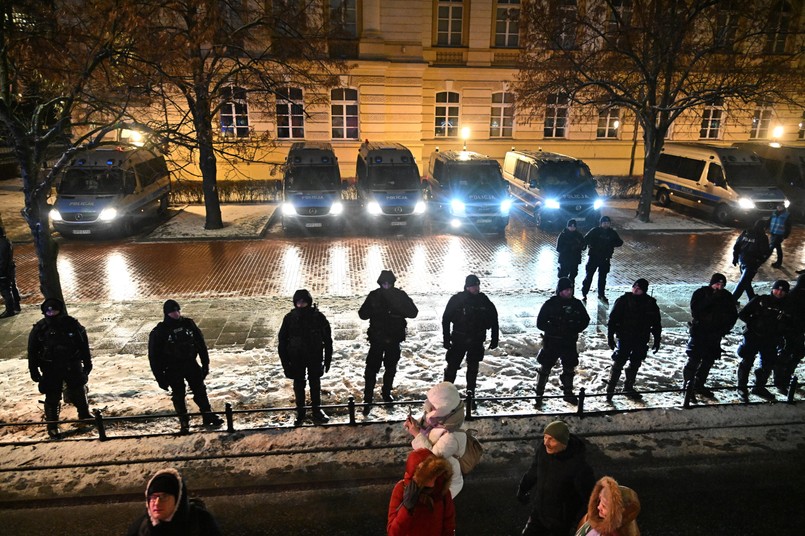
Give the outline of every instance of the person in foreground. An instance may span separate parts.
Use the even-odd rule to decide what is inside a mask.
[[[387,535],[392,536],[451,536],[455,534],[456,523],[454,502],[448,486],[452,476],[452,468],[449,462],[426,449],[418,449],[411,452],[407,459],[404,479],[397,482],[393,490],[388,511]]]
[[[535,488],[533,508],[522,534],[524,536],[568,536],[577,526],[585,511],[585,507],[595,484],[594,472],[586,460],[586,446],[579,437],[570,433],[566,424],[562,421],[553,421],[544,429],[543,440],[537,447],[534,461],[522,478],[517,493],[517,499],[523,504],[529,504],[531,489]]]
[[[146,485],[146,513],[133,522],[128,531],[126,536],[142,536],[177,535],[220,536],[221,532],[214,517],[208,512],[201,501],[188,499],[186,486],[179,472],[171,468],[159,470]]]
[[[619,485],[614,479],[608,476],[603,476],[595,485],[588,504],[587,513],[580,523],[575,536],[639,536],[640,532],[636,520],[641,508],[638,496],[632,489]]]

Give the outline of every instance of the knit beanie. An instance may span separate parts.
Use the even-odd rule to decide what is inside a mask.
[[[174,300],[170,299],[165,301],[163,305],[163,311],[166,316],[171,312],[180,311],[180,305]]]
[[[393,285],[396,280],[396,278],[391,270],[382,270],[380,275],[376,282],[381,285],[385,282],[389,283]]]
[[[299,289],[294,293],[293,298],[293,303],[295,306],[297,302],[301,300],[305,301],[308,305],[312,305],[313,301],[312,297],[310,293],[307,289]]]
[[[789,292],[790,288],[790,284],[785,280],[776,280],[772,287],[773,290],[780,289],[784,290],[785,292]]]
[[[577,226],[577,221],[574,219],[569,219],[567,222],[566,226],[568,227],[573,226]]]
[[[645,293],[648,291],[649,283],[646,279],[642,278],[639,278],[634,282],[633,287],[635,286],[639,288]]]
[[[723,274],[719,273],[714,273],[711,278],[709,284],[712,285],[718,282],[722,282],[722,285],[726,285],[727,283],[726,277]]]
[[[476,286],[480,285],[480,281],[478,277],[475,275],[471,274],[466,277],[465,281],[464,288],[467,288],[472,286]]]
[[[566,277],[561,277],[558,281],[556,289],[556,293],[557,295],[563,290],[574,287],[570,279]]]
[[[548,424],[544,430],[543,435],[549,435],[562,444],[567,445],[569,441],[570,432],[566,424],[562,421],[557,420]]]
[[[49,309],[55,310],[62,311],[64,310],[64,304],[59,300],[55,298],[48,298],[41,304],[40,309],[44,315]]]
[[[599,221],[599,223],[611,222],[611,220],[609,216],[602,216]]]
[[[179,497],[180,485],[175,475],[166,472],[156,475],[151,481],[147,489],[147,497],[155,493],[167,493],[175,497]]]

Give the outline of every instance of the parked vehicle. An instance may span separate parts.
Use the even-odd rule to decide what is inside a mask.
[[[600,217],[603,201],[597,193],[595,180],[588,166],[581,160],[568,156],[540,151],[510,151],[506,153],[503,166],[503,178],[508,181],[511,193],[518,201],[517,206],[531,216],[539,226],[563,227],[567,221],[572,218],[576,220],[579,226],[596,226]]]
[[[778,203],[790,204],[781,190],[777,186],[756,154],[736,147],[721,147],[698,143],[667,143],[660,154],[655,178],[654,191],[659,206],[668,206],[673,202],[710,214],[718,222],[724,224],[737,220],[745,223],[769,216],[775,209]]]
[[[282,184],[283,201],[281,209],[283,230],[343,227],[343,217],[342,186],[337,158],[330,143],[322,142],[297,142],[292,145],[285,163]]]
[[[131,235],[140,229],[142,221],[147,217],[167,212],[171,183],[169,174],[164,156],[155,150],[129,145],[114,144],[101,146],[76,153],[57,179],[56,198],[50,217],[54,229],[65,237],[118,234]]]
[[[369,224],[375,227],[389,227],[421,229],[426,213],[426,205],[423,194],[422,182],[416,162],[410,150],[403,145],[398,143],[365,141],[360,147],[356,164],[357,196],[365,218]]]
[[[446,221],[454,229],[468,227],[483,232],[503,233],[509,221],[509,214],[512,202],[507,183],[502,177],[500,166],[496,160],[487,156],[469,151],[452,151],[440,152],[436,151],[431,154],[427,176],[426,195],[435,210],[431,213],[432,217]]]
[[[772,178],[791,203],[790,212],[795,216],[801,219],[805,219],[805,146],[797,146],[783,145],[764,142],[739,142],[732,145],[752,151],[759,156]]]

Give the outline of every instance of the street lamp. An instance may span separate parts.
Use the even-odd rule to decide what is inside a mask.
[[[466,151],[467,149],[467,141],[470,136],[471,131],[469,127],[463,127],[461,130],[461,136],[463,140],[463,150]]]

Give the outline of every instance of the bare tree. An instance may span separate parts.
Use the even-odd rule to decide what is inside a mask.
[[[519,108],[534,117],[544,110],[549,99],[580,105],[597,111],[613,105],[633,111],[643,133],[644,167],[637,217],[643,221],[649,221],[655,172],[661,149],[671,124],[686,111],[725,100],[744,106],[759,101],[771,101],[802,106],[803,73],[802,69],[803,39],[799,12],[790,12],[791,4],[774,0],[590,0],[577,4],[575,0],[536,0],[525,5],[522,16],[525,37],[521,69],[515,88]]]
[[[133,43],[134,30],[141,21],[137,7],[124,0],[50,0],[39,2],[5,0],[2,4],[2,25],[0,29],[0,139],[14,151],[18,161],[24,189],[24,216],[32,234],[39,263],[40,290],[45,298],[64,298],[56,265],[58,248],[51,236],[48,198],[55,178],[77,149],[95,145],[124,118],[129,100],[127,78],[119,68]]]
[[[217,188],[217,164],[219,159],[235,163],[249,161],[257,148],[265,148],[273,142],[265,133],[259,134],[247,125],[239,124],[238,119],[247,102],[251,110],[257,109],[265,117],[271,117],[277,100],[288,99],[285,89],[289,86],[308,90],[306,105],[315,104],[323,89],[337,85],[337,73],[346,71],[344,64],[329,59],[326,52],[327,22],[323,9],[326,4],[318,0],[259,2],[244,0],[168,0],[153,3],[151,23],[141,30],[149,36],[150,44],[140,49],[138,59],[144,76],[150,79],[149,88],[153,99],[148,124],[169,141],[186,150],[190,160],[197,160],[202,179],[206,213],[205,229],[219,229],[223,227]],[[217,116],[225,117],[219,128],[213,125]]]

